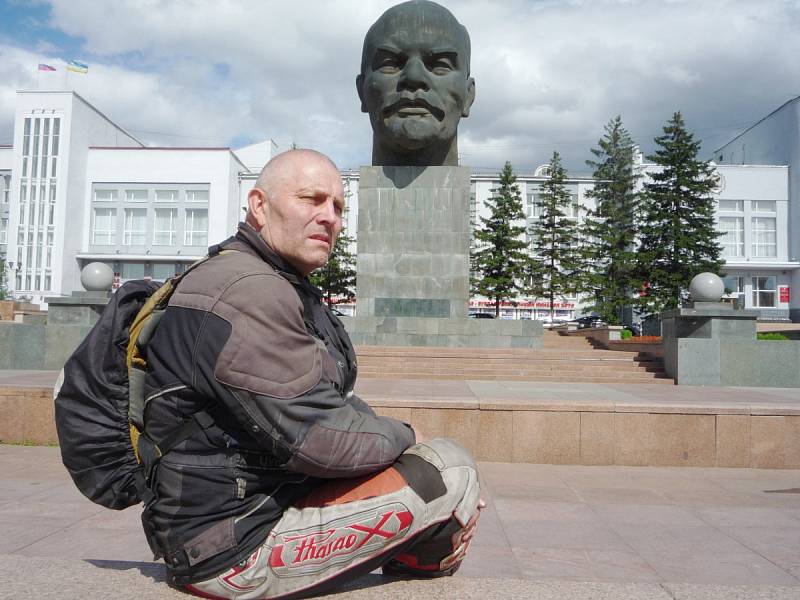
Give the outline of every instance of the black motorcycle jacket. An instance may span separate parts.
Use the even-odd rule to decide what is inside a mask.
[[[180,585],[213,577],[246,558],[261,544],[286,509],[328,478],[357,477],[386,468],[416,439],[410,425],[377,415],[353,393],[356,374],[355,352],[341,323],[323,303],[320,292],[275,254],[253,228],[241,223],[236,235],[218,246],[223,250],[186,275],[179,284],[149,345],[146,385],[145,434],[153,440],[163,439],[196,413],[205,412],[213,423],[160,458],[149,479],[153,497],[142,516],[145,532],[156,555],[164,555],[171,581]]]

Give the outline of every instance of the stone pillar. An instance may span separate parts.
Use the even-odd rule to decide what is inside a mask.
[[[670,310],[660,314],[663,340],[665,372],[680,385],[729,385],[733,374],[729,371],[736,368],[735,363],[722,359],[737,347],[744,347],[742,342],[755,342],[758,310],[735,310],[731,304],[715,302],[694,302],[685,307]]]
[[[386,317],[466,318],[468,314],[469,282],[470,196],[470,171],[468,167],[362,167],[360,172],[358,224],[357,293],[357,318]]]

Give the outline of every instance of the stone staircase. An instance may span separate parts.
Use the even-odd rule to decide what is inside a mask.
[[[589,383],[644,383],[673,384],[674,380],[666,376],[661,359],[644,353],[612,351],[594,348],[586,338],[562,336],[547,330],[544,335],[544,347],[540,349],[514,349],[360,346],[356,347],[359,363],[359,377],[383,379],[502,380]]]

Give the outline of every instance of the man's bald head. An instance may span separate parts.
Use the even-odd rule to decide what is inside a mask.
[[[262,170],[253,189],[248,194],[247,224],[256,229],[267,244],[302,275],[306,275],[325,264],[341,229],[344,206],[343,186],[338,169],[328,157],[316,151],[307,149],[293,149],[273,157]]]
[[[329,157],[313,149],[290,149],[271,158],[262,169],[254,186],[264,192],[269,199],[271,193],[270,190],[277,189],[280,183],[293,176],[297,168],[302,165],[317,161],[327,164],[332,169],[338,172],[337,167]]]

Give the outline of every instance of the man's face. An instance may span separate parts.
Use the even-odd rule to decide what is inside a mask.
[[[372,31],[367,43],[366,62],[363,73],[357,78],[357,87],[362,103],[362,111],[369,113],[373,130],[380,139],[401,151],[412,151],[455,138],[460,117],[468,115],[474,96],[474,81],[468,75],[465,43],[457,24],[440,19],[426,27],[409,27],[407,23],[397,25],[388,18],[379,29]]]
[[[329,162],[317,156],[300,154],[286,159],[279,175],[269,189],[265,200],[263,218],[256,212],[261,235],[274,251],[281,256],[303,275],[307,275],[313,270],[326,264],[342,226],[342,212],[344,208],[344,197],[340,174]],[[261,190],[251,190],[251,195]]]

